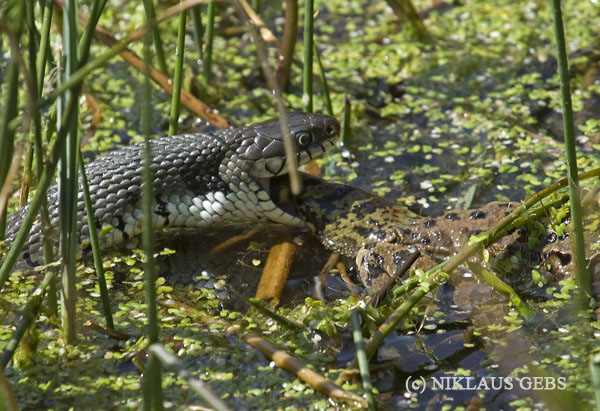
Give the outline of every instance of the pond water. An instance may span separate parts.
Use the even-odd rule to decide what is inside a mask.
[[[406,23],[401,23],[384,2],[335,1],[317,2],[316,41],[327,71],[335,115],[340,117],[344,94],[352,101],[351,137],[318,161],[325,179],[363,188],[423,215],[437,215],[446,209],[479,206],[495,200],[519,201],[565,175],[559,95],[549,3],[536,1],[416,2],[434,42],[418,41]],[[592,398],[586,360],[597,351],[597,321],[593,316],[580,318],[570,309],[573,281],[547,285],[537,294],[525,289],[537,311],[533,321],[524,321],[502,296],[463,272],[430,296],[377,353],[372,372],[379,399],[386,409],[458,407],[513,408],[544,408],[543,402],[551,401],[544,390],[532,390],[528,383],[563,383],[589,406]],[[39,344],[33,367],[11,368],[7,374],[22,408],[58,408],[90,406],[134,408],[139,405],[139,373],[130,360],[142,347],[144,312],[140,256],[115,253],[106,258],[117,325],[135,337],[119,343],[84,329],[80,347],[63,349],[58,340],[58,330],[44,313],[39,322]],[[176,310],[162,309],[162,334],[177,341],[177,351],[184,362],[237,408],[313,407],[324,409],[332,404],[296,379],[273,367],[259,354],[215,325],[198,324]],[[347,298],[339,281],[331,279],[328,304],[305,299],[313,285],[303,277],[318,273],[329,253],[305,232],[292,233],[300,246],[281,313],[320,332],[290,333],[265,318],[244,317],[243,327],[258,329],[333,380],[354,352],[348,333],[348,311],[356,302]],[[277,115],[270,92],[263,87],[263,78],[248,34],[225,34],[227,28],[240,24],[231,9],[224,7],[218,13],[213,82],[204,85],[191,35],[187,40],[185,85],[234,124],[244,124]],[[580,0],[564,3],[571,69],[579,166],[583,171],[600,166],[600,42],[597,32],[600,10],[597,2]],[[101,119],[92,127],[90,103],[82,106],[82,130],[89,138],[83,149],[86,157],[139,140],[142,76],[117,58],[85,82],[85,89],[98,105]],[[184,234],[162,244],[179,251],[162,266],[165,277],[158,290],[161,298],[173,297],[235,323],[247,308],[220,302],[178,277],[168,278],[175,271],[187,272],[185,255],[196,254],[233,234],[229,232]],[[237,244],[227,257],[193,268],[235,276],[249,296],[277,230],[268,230]],[[29,277],[10,288],[2,310],[1,342],[11,336],[15,317],[34,281]],[[110,6],[99,24],[126,32],[142,18],[141,6],[127,2]],[[81,318],[103,320],[91,269],[80,268]],[[170,99],[155,88],[152,98],[152,130],[155,135],[166,134]],[[199,402],[172,373],[165,376],[165,399],[175,406]],[[291,109],[301,110],[301,68],[292,67],[292,88],[286,97]],[[277,34],[282,33],[280,3],[263,4],[266,25]],[[161,26],[170,67],[174,61],[176,20]],[[203,122],[184,110],[179,128],[181,132],[211,129]],[[314,111],[325,112],[318,86]],[[344,384],[344,388],[361,391],[356,378]],[[2,43],[1,77],[7,57],[6,43]],[[427,385],[422,393],[410,383],[423,379]],[[97,55],[106,48],[96,43],[91,52]],[[140,53],[142,44],[131,46]]]

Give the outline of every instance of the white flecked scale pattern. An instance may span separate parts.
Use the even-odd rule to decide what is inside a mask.
[[[165,228],[202,228],[214,225],[230,223],[240,224],[246,222],[270,221],[291,226],[299,226],[303,223],[300,218],[285,212],[277,207],[265,191],[257,185],[258,192],[250,191],[247,194],[241,191],[234,193],[227,197],[221,192],[214,193],[211,197],[213,201],[209,201],[209,196],[200,196],[192,197],[191,193],[183,196],[172,195],[162,199],[167,205],[168,216],[153,214],[153,227],[157,230]],[[101,239],[102,245],[106,247],[124,242],[123,230],[128,238],[139,236],[142,232],[142,213],[138,207],[134,212],[125,212],[120,219],[125,223],[124,230],[118,229],[119,221],[115,217],[111,229],[105,231]],[[249,197],[253,197],[254,201],[249,201]]]

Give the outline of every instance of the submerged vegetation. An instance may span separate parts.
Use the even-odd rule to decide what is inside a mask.
[[[9,0],[0,4],[0,180],[0,239],[5,233],[7,216],[26,203],[28,189],[44,215],[45,194],[61,156],[60,172],[77,182],[77,164],[114,148],[155,136],[239,125],[278,116],[278,101],[292,111],[330,112],[348,124],[342,145],[317,161],[325,179],[366,189],[425,216],[435,216],[448,209],[481,206],[491,201],[523,201],[566,175],[560,89],[551,3],[539,1],[413,1],[364,2],[335,0],[310,4],[259,2],[236,4],[190,0],[182,3]],[[364,390],[369,390],[368,356],[375,402],[387,407],[451,407],[532,408],[559,404],[590,409],[595,398],[588,364],[600,351],[596,301],[573,304],[582,294],[574,276],[550,278],[536,269],[502,280],[476,267],[449,275],[416,270],[375,309],[366,294],[351,295],[338,280],[328,280],[324,302],[310,297],[306,278],[318,275],[330,254],[306,232],[270,230],[247,234],[213,260],[188,260],[209,249],[234,235],[230,229],[169,238],[144,238],[145,250],[105,250],[101,261],[72,262],[69,276],[53,271],[57,263],[33,273],[12,272],[6,263],[0,270],[0,394],[6,408],[40,409],[185,408],[209,403],[216,408],[282,409],[375,406]],[[600,7],[596,0],[576,0],[562,4],[574,116],[574,145],[579,173],[600,168]],[[282,306],[274,313],[237,295],[223,303],[223,284],[252,296],[270,246],[284,239],[298,245]],[[560,190],[526,218],[513,223],[541,233],[550,226],[557,237],[569,236],[567,192]],[[272,343],[338,386],[330,386],[313,374],[311,382],[287,373],[285,363],[267,355]],[[583,232],[599,231],[598,174],[591,174]],[[368,344],[355,363],[353,337],[384,341],[382,346]],[[587,245],[592,279],[598,276],[598,244]],[[167,353],[175,354],[180,362],[158,371],[157,363],[171,359]],[[397,320],[383,339],[380,326],[391,318]],[[6,261],[8,249],[0,242],[0,261]],[[142,31],[154,14],[160,23]],[[520,256],[513,256],[505,265],[518,266]],[[189,18],[171,18],[184,8]],[[179,98],[171,80],[184,87]],[[276,74],[266,80],[263,65]],[[473,280],[474,272],[493,284]],[[352,276],[354,261],[345,261]],[[62,299],[56,287],[69,291]],[[314,68],[302,65],[314,58]]]

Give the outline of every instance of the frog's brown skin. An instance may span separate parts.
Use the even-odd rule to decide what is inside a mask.
[[[397,204],[392,203],[362,190],[344,185],[328,183],[315,177],[304,176],[305,191],[295,199],[296,206],[309,228],[325,246],[346,256],[354,258],[363,284],[368,288],[376,288],[387,280],[414,251],[419,250],[422,256],[417,263],[418,268],[429,269],[467,244],[470,237],[497,225],[499,221],[512,212],[520,204],[504,202],[492,202],[477,209],[447,211],[436,217],[422,217]],[[518,274],[525,272],[525,266],[532,268],[538,265],[558,279],[569,275],[574,271],[568,234],[560,238],[550,229],[538,236],[540,245],[530,250],[527,245],[529,232],[524,228],[512,232],[488,248],[494,270]],[[586,245],[600,241],[600,232],[586,233]]]

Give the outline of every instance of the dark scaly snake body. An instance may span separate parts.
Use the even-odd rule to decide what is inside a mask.
[[[210,225],[264,220],[291,225],[301,225],[300,219],[285,212],[276,206],[270,198],[266,179],[288,172],[279,120],[272,120],[248,126],[219,131],[210,134],[202,133],[168,137],[151,140],[154,203],[153,222],[155,229],[178,227],[205,227]],[[135,144],[113,152],[92,162],[86,166],[96,225],[99,230],[101,245],[106,247],[123,243],[141,234],[141,196],[143,144]],[[292,113],[289,118],[290,129],[296,143],[297,164],[302,164],[319,155],[332,146],[339,133],[339,123],[334,118],[316,114]],[[22,252],[21,262],[33,267],[41,263],[41,226],[38,222],[31,230],[31,235]],[[79,241],[84,247],[89,235],[82,191],[80,189],[78,201],[78,229]],[[48,194],[52,230],[56,231],[58,224],[57,188],[53,186]],[[27,210],[27,207],[9,218],[7,241],[11,243]]]

